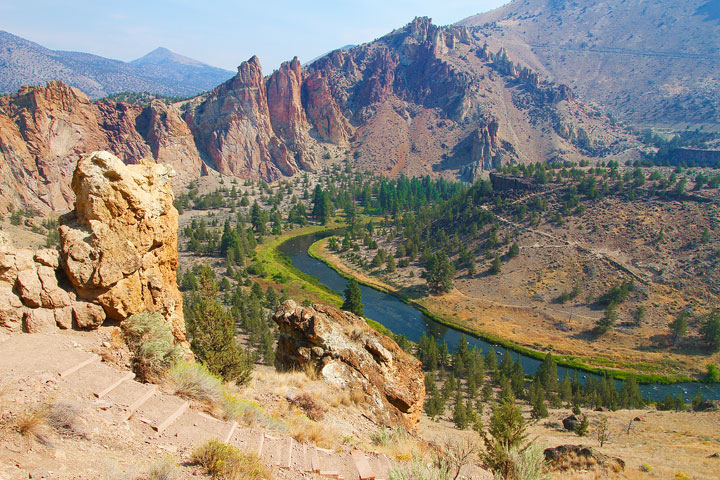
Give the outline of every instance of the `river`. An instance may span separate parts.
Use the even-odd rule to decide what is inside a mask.
[[[366,286],[360,285],[364,307],[364,312],[367,317],[380,323],[396,334],[401,334],[416,343],[422,334],[431,335],[441,343],[445,341],[452,352],[461,338],[461,332],[436,322],[415,308],[404,303],[393,295],[387,294]],[[341,294],[347,285],[347,280],[322,262],[309,256],[307,252],[310,245],[319,239],[325,237],[327,233],[305,235],[293,238],[285,242],[279,247],[279,251],[289,257],[295,267],[305,273],[316,277],[320,283]],[[720,400],[720,385],[710,385],[699,383],[679,383],[670,385],[654,384],[641,384],[640,389],[645,398],[656,401],[662,400],[668,395],[676,396],[680,392],[688,402],[699,389],[705,399]],[[484,352],[494,349],[498,355],[498,360],[502,360],[502,355],[511,354],[515,360],[519,358],[526,374],[533,374],[541,362],[533,358],[514,352],[508,352],[504,347],[493,345],[478,338],[466,335],[469,346],[476,347]],[[558,366],[558,372],[561,379],[568,372],[573,375],[575,369]],[[578,378],[585,379],[593,374],[578,369]]]

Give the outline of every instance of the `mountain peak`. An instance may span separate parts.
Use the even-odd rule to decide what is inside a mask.
[[[199,67],[205,67],[207,65],[199,61],[176,53],[164,47],[160,46],[150,52],[144,56],[130,62],[133,65],[148,65],[146,64],[160,65],[170,63],[176,63]]]

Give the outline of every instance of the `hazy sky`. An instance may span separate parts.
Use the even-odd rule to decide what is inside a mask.
[[[510,0],[395,0],[317,1],[255,0],[251,1],[197,0],[120,0],[0,0],[0,29],[30,40],[52,49],[82,51],[125,61],[133,60],[160,46],[213,65],[234,71],[238,64],[257,54],[267,75],[283,61],[297,55],[302,63],[341,46],[367,42],[406,24],[416,16],[429,16],[438,25],[453,23],[471,15],[498,7]]]

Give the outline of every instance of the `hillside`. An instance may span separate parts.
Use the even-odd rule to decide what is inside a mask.
[[[600,104],[619,119],[642,125],[682,128],[703,126],[714,129],[720,127],[720,14],[720,3],[716,0],[691,0],[687,2],[627,0],[596,0],[580,2],[561,0],[515,0],[498,9],[462,20],[458,24],[472,28],[477,35],[484,37],[493,48],[505,47],[510,57],[530,66],[554,80],[569,85],[578,98]]]
[[[427,18],[416,18],[413,22],[373,42],[346,50],[337,50],[304,68],[295,58],[264,78],[257,56],[239,65],[237,75],[206,94],[173,106],[155,102],[146,107],[107,101],[94,104],[79,92],[57,83],[28,89],[0,99],[0,170],[3,174],[4,199],[39,211],[64,210],[72,200],[68,187],[70,167],[80,152],[108,149],[128,163],[147,157],[172,163],[187,179],[212,169],[226,175],[274,180],[300,172],[316,170],[324,163],[348,158],[358,167],[389,175],[438,175],[473,180],[502,165],[542,162],[549,160],[590,161],[613,158],[622,161],[637,158],[637,139],[596,109],[577,101],[566,86],[546,81],[535,72],[510,60],[504,51],[494,51],[463,27],[437,27]],[[162,64],[169,54],[159,50],[141,62]]]
[[[213,67],[177,54],[161,47],[143,57],[128,63],[82,52],[54,51],[35,43],[0,30],[0,93],[16,93],[23,85],[41,85],[48,81],[58,80],[79,89],[93,99],[124,91],[144,91],[171,96],[191,96],[210,89],[231,76],[232,72]]]

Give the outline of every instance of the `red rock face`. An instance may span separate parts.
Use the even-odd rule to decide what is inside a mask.
[[[327,81],[320,70],[308,75],[304,84],[306,100],[305,106],[308,118],[312,122],[318,137],[322,140],[335,144],[345,144],[351,134],[352,128],[347,120],[342,114],[331,92]]]
[[[266,179],[274,180],[283,175],[291,175],[300,170],[286,146],[276,141],[271,122],[266,90],[258,57],[254,57],[240,65],[236,76],[213,91],[209,97],[186,115],[186,120],[192,131],[199,146],[207,155],[216,169],[222,173],[246,177],[257,177],[258,173]]]
[[[135,163],[143,158],[152,158],[172,165],[182,177],[199,176],[202,163],[189,130],[176,109],[157,102],[145,108],[136,105],[99,103],[94,105],[81,91],[58,82],[49,82],[46,87],[25,87],[18,94],[0,98],[0,211],[6,211],[9,204],[42,212],[53,211],[67,211],[74,203],[74,195],[70,187],[70,180],[79,156],[87,151],[110,150],[127,163]]]

